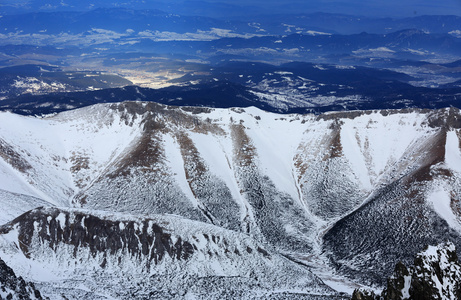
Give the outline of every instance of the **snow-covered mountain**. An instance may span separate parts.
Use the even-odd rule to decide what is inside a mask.
[[[449,240],[460,247],[461,116],[458,109],[357,111],[316,115],[281,115],[265,112],[255,108],[219,109],[163,106],[152,102],[125,102],[114,104],[101,104],[42,118],[26,117],[4,112],[0,116],[0,199],[3,209],[0,232],[0,257],[21,276],[37,283],[43,294],[54,296],[68,292],[73,296],[116,297],[147,296],[184,297],[188,294],[213,298],[232,297],[231,290],[243,297],[341,297],[325,284],[342,291],[350,291],[360,283],[381,287],[398,260],[408,261],[426,245]],[[79,286],[75,284],[76,277],[83,283]]]

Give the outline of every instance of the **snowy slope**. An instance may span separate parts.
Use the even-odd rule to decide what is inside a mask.
[[[337,222],[324,237],[323,248],[331,259],[337,262],[336,268],[351,277],[360,278],[362,282],[385,284],[384,278],[389,276],[396,261],[410,262],[416,254],[429,244],[437,244],[449,240],[459,247],[460,243],[460,224],[459,203],[461,187],[460,174],[456,170],[458,166],[452,162],[458,160],[459,146],[459,111],[455,109],[447,109],[442,111],[432,111],[422,123],[426,125],[426,135],[415,141],[413,146],[407,150],[395,168],[397,172],[394,181],[377,188],[368,198],[365,204]]]
[[[420,251],[427,241],[434,243],[460,237],[460,179],[460,114],[458,109],[345,112],[320,115],[278,115],[253,108],[237,109],[181,108],[141,102],[126,102],[93,106],[39,119],[6,113],[0,113],[0,187],[3,191],[0,201],[9,203],[3,221],[9,221],[24,211],[40,206],[54,206],[111,212],[128,214],[146,217],[161,214],[174,214],[201,224],[210,224],[227,231],[241,234],[291,259],[314,268],[330,268],[359,281],[362,275],[369,284],[382,284],[379,279],[388,274],[401,255],[408,258]],[[11,202],[11,195],[19,195],[27,204],[20,208]],[[317,270],[326,281],[331,279],[325,270]]]
[[[246,235],[204,223],[192,221],[176,216],[164,216],[152,215],[148,218],[97,211],[67,210],[53,208],[32,210],[0,229],[1,256],[9,263],[15,266],[18,273],[37,282],[43,292],[55,298],[66,288],[69,297],[105,297],[142,299],[147,298],[204,297],[218,299],[225,297],[259,297],[264,298],[272,294],[277,295],[300,294],[313,299],[320,295],[334,297],[338,294],[325,285],[306,268],[266,249]]]
[[[127,120],[122,120],[121,114],[111,111],[101,111],[91,107],[73,112],[69,117],[65,114],[47,119],[39,119],[23,117],[8,113],[3,113],[1,118],[0,135],[12,137],[7,140],[2,139],[2,149],[1,174],[3,179],[0,188],[8,191],[41,198],[55,204],[68,206],[72,197],[79,189],[98,177],[99,172],[103,169],[124,150],[141,129],[137,126],[123,126]]]

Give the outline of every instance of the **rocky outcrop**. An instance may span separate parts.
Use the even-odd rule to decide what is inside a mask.
[[[17,218],[9,225],[0,227],[0,233],[8,233],[12,228],[11,224],[15,224],[19,229],[18,240],[20,248],[26,257],[31,258],[31,253],[37,242],[48,246],[52,249],[57,249],[62,245],[66,245],[73,249],[72,254],[75,259],[81,249],[87,249],[93,257],[102,254],[101,268],[106,266],[106,257],[121,252],[144,262],[148,268],[153,264],[157,264],[167,256],[174,260],[186,260],[193,254],[194,249],[191,243],[184,241],[179,237],[175,237],[165,231],[160,224],[148,219],[144,219],[140,221],[113,221],[93,215],[80,212],[70,212],[54,208],[44,209],[40,208],[31,211]]]
[[[13,270],[0,258],[0,299],[9,299],[7,300],[18,299],[24,300],[33,299],[49,299],[42,297],[41,292],[36,289],[34,284],[26,281],[21,277],[17,277]]]
[[[369,291],[364,289],[355,289],[352,295],[352,300],[374,300],[379,299],[379,296],[374,293],[373,291]]]
[[[380,297],[372,292],[361,290],[355,290],[352,297],[353,300],[376,300],[380,299],[385,300],[445,300],[461,299],[461,266],[458,261],[455,247],[452,243],[448,242],[437,246],[430,246],[424,251],[418,254],[415,259],[414,265],[408,268],[401,262],[397,263],[394,273],[387,281],[387,286],[383,291]]]

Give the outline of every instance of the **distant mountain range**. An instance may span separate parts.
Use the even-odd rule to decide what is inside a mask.
[[[101,8],[83,12],[46,12],[2,16],[1,22],[4,29],[0,38],[0,65],[7,66],[30,63],[64,66],[71,70],[82,69],[98,71],[110,69],[115,73],[124,70],[140,69],[150,72],[158,66],[159,60],[149,58],[160,58],[199,64],[211,64],[225,60],[256,61],[279,64],[289,61],[303,61],[347,65],[359,65],[380,68],[402,68],[404,72],[415,72],[414,64],[444,63],[460,60],[461,44],[460,33],[457,28],[461,28],[461,18],[454,16],[425,16],[403,19],[377,19],[328,14],[259,16],[252,22],[237,20],[226,20],[204,17],[175,15],[156,10],[137,10],[121,8]],[[438,75],[439,70],[417,70],[421,79],[428,74]],[[458,80],[456,73],[452,79],[441,83],[449,83]]]
[[[281,3],[273,0],[265,1],[254,0],[250,1],[211,0],[189,1],[179,0],[161,1],[148,1],[128,0],[121,2],[117,1],[97,0],[68,1],[52,0],[42,1],[38,0],[4,0],[0,5],[1,11],[6,14],[16,14],[25,12],[76,11],[86,11],[98,8],[126,8],[142,10],[151,9],[160,9],[174,14],[206,16],[216,18],[248,18],[263,14],[267,15],[276,13],[295,14],[302,12],[324,12],[376,17],[389,16],[406,17],[428,15],[448,15],[459,11],[458,3],[445,1],[435,4],[431,1],[425,0],[410,0],[403,3],[394,1],[377,1],[366,3],[362,1],[350,0],[323,1],[319,0],[308,1],[292,0]]]
[[[345,68],[331,65],[319,65],[307,63],[291,63],[279,66],[257,63],[253,63],[250,68],[248,63],[231,62],[215,66],[197,75],[188,75],[176,80],[177,86],[156,89],[144,88],[130,85],[116,88],[106,88],[108,84],[122,85],[127,82],[117,77],[98,74],[56,72],[48,71],[39,76],[41,66],[28,66],[20,70],[29,70],[28,77],[29,85],[25,82],[20,96],[5,97],[0,103],[0,109],[26,115],[39,115],[59,112],[100,103],[110,103],[128,101],[151,101],[170,105],[191,106],[201,106],[222,108],[254,106],[268,111],[282,113],[300,113],[351,110],[418,108],[437,108],[459,106],[461,88],[454,83],[450,86],[438,88],[417,87],[406,83],[417,79],[407,75],[391,71],[360,67]],[[47,87],[73,86],[82,88],[85,84],[89,86],[85,91],[68,92],[44,90],[26,90],[33,84],[44,83],[44,80],[52,80]],[[19,91],[18,78],[12,85],[18,89],[11,89],[11,82],[4,79],[1,90]],[[11,69],[4,68],[5,75]],[[13,72],[19,72],[16,67]]]
[[[116,75],[104,74],[97,72],[77,72],[71,71],[65,72],[56,67],[52,67],[44,65],[22,65],[20,66],[8,67],[0,68],[0,99],[4,99],[26,94],[38,95],[56,92],[84,91],[89,90],[108,88],[124,86],[133,84],[129,81]]]
[[[123,8],[99,8],[94,10],[84,11],[76,11],[34,12],[18,15],[3,15],[1,21],[5,32],[23,31],[25,33],[41,33],[56,34],[61,32],[76,33],[89,31],[94,28],[101,28],[122,33],[129,29],[136,31],[151,30],[178,32],[176,33],[193,32],[215,28],[226,29],[238,34],[282,35],[296,33],[308,33],[321,32],[333,34],[357,34],[363,32],[379,34],[389,33],[409,29],[415,29],[434,34],[447,34],[459,30],[461,22],[461,17],[453,15],[447,15],[441,16],[429,15],[405,18],[376,18],[341,14],[321,13],[307,13],[258,15],[242,19],[227,19],[202,16],[190,13],[184,14],[174,14],[156,9],[142,10]]]
[[[0,63],[4,66],[0,71],[0,109],[23,114],[48,114],[95,104],[131,100],[153,101],[166,104],[186,106],[206,106],[223,108],[252,106],[278,113],[299,113],[343,110],[459,107],[459,82],[461,78],[461,41],[456,30],[461,24],[460,17],[423,16],[403,19],[379,19],[320,13],[299,15],[258,16],[251,22],[204,17],[175,15],[158,10],[137,10],[120,7],[116,8],[100,8],[81,12],[69,11],[40,12],[20,15],[5,15],[0,19],[6,30],[0,38]],[[357,32],[361,26],[380,33],[357,33],[345,35],[331,32]],[[331,26],[322,29],[321,24]]]

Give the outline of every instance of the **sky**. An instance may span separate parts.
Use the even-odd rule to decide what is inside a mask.
[[[390,0],[382,1],[384,0],[361,1],[353,0],[314,0],[310,1],[292,1],[302,8],[306,8],[319,9],[320,11],[329,12],[352,14],[356,15],[392,17],[395,16],[409,16],[429,14],[452,14],[461,15],[461,0],[430,0],[432,1],[424,0],[406,0],[402,1]],[[269,0],[268,2],[275,6],[281,2],[277,1]],[[264,1],[257,0],[253,0],[246,3],[256,2],[254,3],[264,3]],[[305,2],[309,3],[307,6]]]
[[[339,13],[375,17],[407,17],[430,14],[445,15],[456,15],[461,16],[461,0],[372,0],[368,1],[350,0],[289,0],[285,1],[275,0],[159,0],[125,0],[121,1],[111,0],[0,0],[0,13],[15,13],[42,10],[78,10],[94,8],[102,6],[109,7],[113,5],[138,9],[155,8],[181,14],[198,14],[213,17],[229,17],[259,14],[286,13],[307,13],[320,12]]]
[[[391,17],[394,16],[408,16],[433,14],[450,15],[457,15],[461,16],[461,0],[373,0],[369,1],[357,0],[310,0],[306,1],[298,0],[285,1],[275,0],[204,0],[210,3],[224,3],[232,5],[237,5],[258,7],[262,11],[301,13],[306,13],[318,11],[349,14]],[[162,2],[174,3],[187,2],[191,3],[195,1],[170,0]]]

